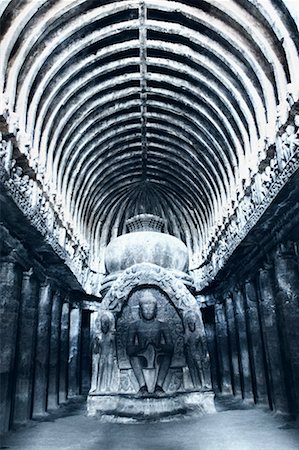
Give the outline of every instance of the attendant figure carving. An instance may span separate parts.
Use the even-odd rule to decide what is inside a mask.
[[[148,394],[148,390],[145,379],[143,369],[152,367],[156,369],[156,379],[154,391],[157,395],[164,393],[163,385],[170,366],[174,348],[170,331],[167,324],[157,319],[157,301],[152,293],[148,290],[143,290],[139,303],[139,309],[140,319],[134,322],[129,326],[126,349],[133,370],[139,385],[139,394],[144,395]]]
[[[184,335],[185,353],[186,359],[190,374],[194,389],[195,388],[203,388],[205,385],[204,369],[208,363],[208,357],[205,342],[205,338],[202,333],[200,328],[199,318],[195,312],[189,311],[185,317],[185,337]]]
[[[97,323],[96,334],[93,343],[93,368],[92,372],[93,374],[91,392],[110,392],[112,385],[114,363],[115,351],[115,338],[111,319],[108,314],[103,314],[101,318]]]

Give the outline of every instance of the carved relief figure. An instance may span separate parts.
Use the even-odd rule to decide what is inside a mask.
[[[156,382],[154,391],[157,395],[164,394],[163,385],[170,366],[174,348],[170,331],[167,324],[157,319],[157,301],[152,293],[148,290],[144,290],[141,294],[139,305],[140,320],[134,322],[129,326],[126,349],[133,370],[139,385],[139,394],[144,395],[148,394],[148,390],[143,372],[143,368],[153,366],[156,370]]]
[[[4,165],[7,155],[7,143],[2,137],[1,132],[0,135],[0,160]]]
[[[194,388],[201,388],[205,386],[204,369],[208,362],[208,357],[206,352],[205,339],[201,332],[199,324],[199,319],[196,313],[190,310],[185,317],[185,350],[186,360],[188,365],[191,378]]]
[[[111,319],[108,314],[103,314],[100,320],[97,321],[96,334],[93,343],[93,368],[92,373],[93,375],[91,388],[91,392],[111,392],[113,374],[115,350],[115,338]]]

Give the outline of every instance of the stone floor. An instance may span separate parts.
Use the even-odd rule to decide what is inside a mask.
[[[7,434],[1,440],[0,449],[37,450],[151,450],[299,450],[299,431],[297,422],[283,420],[257,408],[247,409],[240,404],[217,404],[218,413],[200,418],[190,418],[177,421],[143,424],[129,424],[101,423],[94,418],[85,416],[85,403],[80,401],[61,408],[56,412],[39,421],[32,421],[27,425]]]

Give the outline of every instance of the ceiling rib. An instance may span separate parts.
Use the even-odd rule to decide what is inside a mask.
[[[154,212],[168,220],[169,232],[186,242],[195,265],[200,265],[215,231],[234,204],[237,186],[243,196],[265,153],[266,145],[273,144],[277,131],[277,122],[286,120],[289,109],[287,98],[298,99],[297,78],[299,40],[297,26],[281,0],[241,0],[204,0],[197,2],[190,0],[133,0],[92,2],[88,0],[37,0],[26,2],[3,0],[0,7],[2,16],[1,33],[0,91],[11,121],[15,121],[20,132],[20,145],[46,191],[53,194],[63,206],[64,219],[91,250],[93,266],[97,268],[104,248],[114,236],[125,232],[125,219],[139,212]]]

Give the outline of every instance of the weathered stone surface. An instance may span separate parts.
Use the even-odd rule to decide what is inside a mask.
[[[81,345],[81,321],[82,311],[78,308],[75,307],[70,310],[70,320],[69,343],[68,373],[68,397],[74,397],[80,393],[80,373],[81,365],[80,367]]]
[[[68,390],[68,370],[69,348],[69,342],[70,320],[70,305],[68,302],[64,302],[62,306],[61,322],[60,341],[60,346],[59,365],[60,369],[59,378],[59,404],[63,403],[67,400]]]
[[[59,403],[59,375],[60,337],[60,326],[61,322],[62,300],[61,296],[59,292],[55,292],[53,298],[52,303],[51,326],[50,348],[49,367],[48,393],[47,408],[52,409],[57,407]]]
[[[242,392],[241,388],[240,373],[240,364],[239,357],[240,359],[239,349],[238,336],[236,330],[236,326],[234,312],[233,301],[231,296],[228,296],[225,301],[226,318],[228,327],[228,332],[230,355],[230,360],[232,375],[232,386],[234,395],[238,395],[241,396]]]
[[[35,349],[37,330],[38,302],[39,295],[39,284],[31,271],[23,274],[21,298],[20,315],[18,327],[18,354],[16,362],[16,382],[14,404],[13,424],[19,424],[24,423],[31,418],[31,414],[33,387],[33,380],[35,361]]]
[[[298,344],[299,340],[299,308],[298,304],[299,294],[299,275],[297,258],[294,253],[293,242],[289,242],[285,245],[281,245],[277,250],[275,254],[275,271],[278,289],[276,293],[276,300],[278,311],[279,323],[283,349],[283,355],[286,374],[287,387],[291,396],[292,411],[298,413],[299,411],[299,348]]]
[[[242,392],[242,396],[244,399],[253,401],[252,383],[251,376],[250,360],[249,356],[248,345],[248,333],[246,323],[246,317],[244,301],[243,295],[240,289],[236,289],[233,294],[233,299],[235,311],[236,327],[236,331],[238,335],[239,348],[240,354],[240,376]]]
[[[213,389],[214,393],[219,393],[218,367],[217,350],[217,345],[215,335],[216,331],[215,326],[214,315],[214,305],[206,308],[201,309],[203,320],[205,332],[206,339],[206,343],[208,352],[206,360],[203,357],[202,362],[202,366],[204,374],[205,382],[205,386],[209,389]]]
[[[108,245],[105,254],[105,265],[108,273],[124,270],[136,264],[144,262],[152,263],[164,268],[175,269],[186,272],[188,270],[189,260],[188,249],[180,240],[171,235],[148,231],[143,231],[126,234],[115,239]]]
[[[164,419],[170,420],[182,415],[190,415],[201,416],[207,414],[211,414],[216,412],[214,402],[214,393],[211,391],[200,392],[180,393],[175,395],[167,396],[161,398],[153,397],[142,399],[135,396],[122,394],[114,395],[89,395],[87,406],[89,416],[97,416],[101,421],[127,423],[137,421],[144,421]]]
[[[271,394],[271,402],[274,409],[279,412],[285,413],[289,410],[288,397],[285,384],[285,375],[282,356],[283,347],[280,337],[279,322],[277,316],[277,308],[275,300],[274,281],[274,273],[273,268],[269,267],[259,270],[259,285],[260,289],[259,294],[261,316],[262,330],[264,338],[265,348],[268,368],[270,374],[269,379]]]
[[[245,284],[246,311],[249,329],[249,352],[251,360],[252,374],[253,391],[255,399],[255,402],[259,403],[268,404],[267,387],[266,375],[265,370],[266,370],[264,356],[264,351],[260,325],[260,322],[258,302],[256,287],[253,281],[247,280]]]
[[[122,271],[134,265],[142,263],[151,263],[163,268],[169,269],[186,273],[189,268],[189,256],[187,247],[183,242],[175,237],[163,232],[167,222],[159,217],[151,214],[140,214],[127,220],[126,224],[129,230],[129,234],[125,234],[114,239],[107,247],[105,251],[105,266],[108,274]]]
[[[81,356],[81,360],[82,364],[81,369],[81,390],[82,394],[87,394],[91,386],[91,312],[86,310],[82,310],[82,316],[81,343],[81,347],[82,351]]]
[[[33,404],[33,416],[37,417],[44,414],[47,409],[47,397],[48,375],[48,371],[50,348],[51,322],[52,298],[52,292],[50,283],[46,282],[40,286],[38,313],[37,340],[36,346],[35,365],[34,385]]]
[[[0,261],[0,341],[1,345],[0,362],[0,433],[8,431],[12,404],[12,392],[15,379],[15,357],[17,342],[17,335],[20,297],[21,293],[21,272],[19,267],[12,262]]]
[[[230,356],[228,336],[228,331],[225,310],[225,303],[215,303],[215,325],[216,333],[215,333],[217,344],[217,352],[218,358],[220,381],[220,389],[221,393],[228,394],[232,394],[232,386]]]
[[[188,310],[193,310],[196,312],[200,312],[200,308],[192,294],[186,288],[182,280],[177,279],[170,271],[153,264],[147,263],[143,263],[130,267],[120,274],[105,297],[102,303],[102,308],[105,309],[116,312],[120,311],[133,289],[148,285],[151,285],[161,289],[170,299],[181,316]]]

